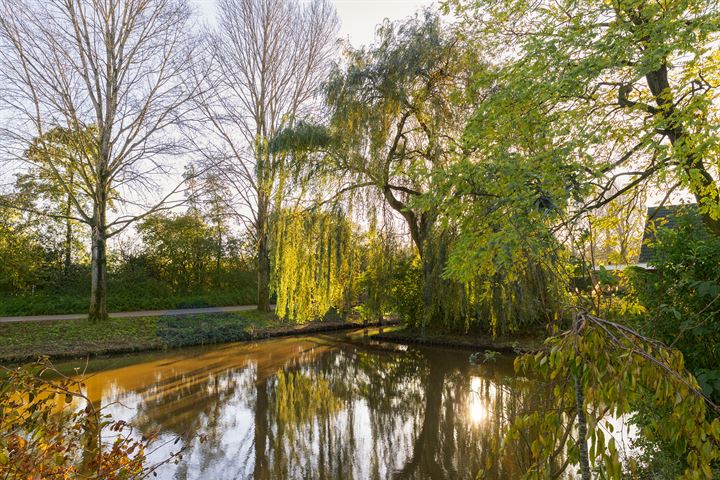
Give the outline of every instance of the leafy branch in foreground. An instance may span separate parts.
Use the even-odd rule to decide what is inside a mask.
[[[57,371],[46,358],[35,363],[14,369],[3,368],[0,383],[0,478],[7,479],[33,478],[54,479],[76,478],[81,479],[113,479],[136,480],[147,478],[166,463],[179,461],[187,447],[183,446],[158,463],[148,466],[148,456],[166,444],[155,445],[158,435],[140,435],[126,422],[113,419],[96,406],[83,392],[82,379],[69,378]],[[175,438],[170,441],[178,444],[180,438]],[[56,380],[47,379],[48,374]]]
[[[682,354],[660,343],[647,338],[625,326],[581,312],[576,314],[571,330],[546,340],[546,348],[539,352],[518,357],[515,364],[516,372],[538,377],[549,383],[557,408],[544,412],[530,412],[517,418],[506,434],[501,449],[512,449],[514,444],[524,438],[523,432],[531,428],[545,433],[531,442],[532,465],[525,473],[525,479],[558,478],[564,471],[556,471],[556,458],[565,456],[565,465],[577,465],[582,479],[600,478],[623,479],[622,459],[614,432],[616,426],[612,420],[631,417],[640,406],[649,404],[658,414],[646,419],[641,427],[645,437],[671,446],[676,456],[684,461],[684,470],[679,479],[713,479],[713,467],[720,458],[720,408],[704,396],[696,380],[685,368]],[[627,469],[633,475],[640,467],[634,458],[627,458]]]

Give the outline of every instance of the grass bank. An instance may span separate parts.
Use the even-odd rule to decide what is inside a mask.
[[[398,343],[438,346],[479,351],[489,350],[504,353],[524,353],[539,350],[543,344],[546,336],[524,335],[508,337],[500,337],[465,335],[429,334],[422,335],[417,331],[407,328],[400,328],[373,335],[372,339]]]
[[[289,325],[279,320],[275,315],[252,311],[215,314],[194,315],[171,317],[148,317],[113,319],[97,324],[82,320],[71,320],[40,322],[23,322],[0,324],[0,363],[17,363],[36,360],[40,356],[46,355],[52,358],[69,358],[141,351],[160,350],[188,346],[251,340],[279,336],[301,334],[360,327],[360,324],[335,320],[313,322],[302,325]]]

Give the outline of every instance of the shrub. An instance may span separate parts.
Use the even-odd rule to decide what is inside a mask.
[[[163,317],[158,319],[157,332],[158,336],[166,346],[171,348],[192,345],[198,345],[239,341],[251,339],[248,331],[249,321],[232,314],[226,317],[216,316],[210,319],[201,315],[194,316]]]
[[[417,257],[407,257],[399,260],[393,271],[389,281],[389,285],[391,308],[400,319],[412,327],[418,327],[422,321],[423,309],[423,275],[421,263]]]
[[[156,435],[133,435],[133,427],[122,421],[115,421],[110,416],[95,408],[92,402],[83,394],[82,380],[62,376],[47,360],[12,370],[4,369],[4,375],[0,383],[0,478],[24,478],[63,479],[68,478],[137,480],[149,477],[158,465],[149,466],[145,455],[155,441]],[[180,458],[183,447],[180,450],[162,463]],[[48,376],[56,377],[49,381]]]
[[[700,223],[695,215],[687,213],[678,218],[675,228],[660,228],[652,245],[654,271],[637,271],[632,273],[632,281],[641,302],[649,313],[637,319],[639,329],[681,350],[684,355],[688,369],[696,375],[705,392],[720,401],[720,268],[720,238],[712,234]]]

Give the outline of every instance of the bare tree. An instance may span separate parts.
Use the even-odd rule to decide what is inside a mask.
[[[314,0],[302,4],[295,0],[219,0],[218,5],[218,26],[209,36],[210,54],[200,66],[201,75],[206,75],[210,93],[202,96],[198,110],[202,116],[201,128],[206,134],[198,137],[205,140],[202,150],[207,160],[211,161],[234,192],[235,212],[252,236],[255,247],[258,276],[258,311],[268,311],[270,294],[269,219],[272,212],[281,202],[279,193],[283,191],[285,156],[269,151],[268,143],[280,129],[291,125],[296,118],[312,116],[311,109],[318,108],[321,83],[326,77],[336,50],[335,38],[338,28],[336,12],[328,0]]]
[[[169,157],[182,153],[183,147],[174,127],[187,111],[197,92],[186,79],[193,49],[191,21],[193,12],[185,0],[0,0],[0,106],[7,121],[0,131],[7,142],[8,159],[30,162],[57,181],[73,203],[72,218],[91,227],[92,257],[92,288],[90,304],[90,320],[107,319],[106,299],[107,293],[106,240],[151,213],[172,206],[180,183],[165,194],[157,194],[161,184],[152,179],[169,175]],[[77,135],[73,159],[58,158],[46,134],[57,126],[76,131],[93,131],[92,135]],[[68,160],[74,163],[75,185],[69,185],[63,166]],[[35,150],[32,156],[23,155],[31,144]]]

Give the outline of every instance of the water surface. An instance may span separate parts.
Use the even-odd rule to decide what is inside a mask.
[[[162,479],[473,479],[484,469],[488,478],[514,479],[527,464],[527,450],[521,446],[497,458],[490,446],[499,441],[501,431],[518,412],[541,405],[546,395],[532,381],[514,376],[511,358],[503,357],[483,365],[470,365],[467,351],[407,346],[370,341],[361,331],[178,350],[162,354],[125,356],[89,362],[86,384],[88,398],[118,419],[129,421],[143,433],[160,432],[160,443],[180,436],[189,449],[178,465],[166,465],[157,474]],[[167,445],[152,455],[153,460],[164,458],[175,445]],[[60,365],[64,370],[86,365],[81,361]],[[201,443],[196,435],[202,432],[208,439]]]

